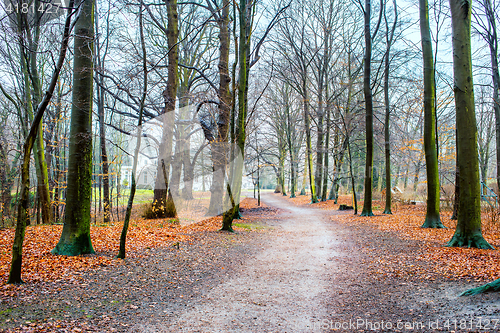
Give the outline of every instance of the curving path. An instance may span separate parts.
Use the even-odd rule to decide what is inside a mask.
[[[279,219],[272,223],[269,237],[259,246],[263,247],[256,256],[246,261],[239,271],[229,276],[228,279],[208,292],[204,298],[183,314],[168,328],[186,332],[310,332],[319,328],[320,321],[327,317],[326,306],[328,279],[332,264],[331,258],[336,255],[332,249],[334,234],[328,222],[330,213],[316,209],[311,209],[294,206],[289,202],[276,195],[264,194],[262,199],[267,205],[282,208]]]

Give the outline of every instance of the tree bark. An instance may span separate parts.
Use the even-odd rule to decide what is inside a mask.
[[[306,81],[304,78],[303,82],[304,102],[303,101],[304,115],[304,120],[306,136],[306,159],[308,167],[308,171],[309,181],[311,193],[311,203],[317,203],[317,197],[316,193],[314,176],[313,167],[312,153],[311,138],[310,117],[309,110],[309,102],[308,98]]]
[[[110,203],[109,180],[109,167],[108,156],[106,146],[106,131],[104,107],[105,96],[104,81],[104,77],[100,71],[104,71],[104,63],[105,59],[101,57],[100,51],[101,51],[99,40],[99,28],[98,17],[97,14],[95,18],[96,24],[97,44],[96,42],[97,62],[98,69],[97,76],[97,80],[99,80],[99,86],[96,90],[99,121],[99,138],[100,152],[102,167],[101,165],[102,173],[101,178],[103,194],[103,223],[110,223]],[[107,23],[109,27],[109,22],[107,22]]]
[[[162,139],[159,150],[159,156],[157,168],[157,177],[155,183],[153,202],[153,211],[157,218],[174,218],[177,214],[174,202],[168,186],[172,154],[174,122],[175,118],[175,104],[177,95],[178,75],[178,25],[177,0],[164,0],[167,10],[167,17],[168,23],[167,30],[168,62],[168,72],[167,85],[163,93],[165,101],[165,108],[163,116],[163,124]]]
[[[450,0],[452,23],[453,68],[454,72],[454,88],[456,115],[458,162],[460,180],[459,197],[460,196],[457,226],[454,236],[449,242],[447,246],[462,246],[491,249],[491,245],[483,238],[481,228],[481,217],[479,171],[477,140],[477,132],[474,101],[471,50],[471,0]]]
[[[139,24],[140,40],[142,52],[143,86],[143,90],[139,108],[139,115],[137,130],[137,137],[136,146],[134,151],[130,192],[126,210],[125,218],[120,239],[120,246],[117,258],[125,259],[126,253],[126,238],[129,226],[130,219],[133,206],[133,203],[136,190],[136,180],[137,166],[142,137],[142,128],[143,114],[148,87],[147,56],[144,36],[143,23],[143,0],[140,1],[139,16]]]
[[[364,188],[364,197],[363,208],[361,216],[373,216],[372,207],[372,196],[373,152],[373,107],[371,83],[371,56],[372,48],[371,46],[372,40],[370,24],[371,16],[371,0],[365,0],[364,15],[364,22],[365,26],[364,30],[365,44],[364,67],[364,86],[365,108],[366,143],[365,171]]]
[[[419,0],[421,41],[422,46],[423,60],[424,92],[424,146],[426,163],[427,181],[427,206],[426,217],[422,227],[425,228],[444,228],[440,218],[440,192],[439,179],[438,160],[436,144],[435,92],[434,64],[429,22],[428,5],[428,0]]]
[[[73,79],[73,87],[70,136],[68,162],[68,176],[66,198],[66,208],[63,230],[59,242],[51,253],[71,256],[90,253],[94,253],[90,237],[92,177],[92,111],[93,93],[94,7],[94,1],[85,0],[82,4],[80,16],[75,26]]]
[[[64,31],[58,61],[53,74],[48,88],[43,98],[38,106],[35,116],[23,147],[23,160],[21,172],[21,179],[20,202],[18,206],[18,212],[17,221],[12,251],[12,255],[11,266],[8,281],[9,284],[18,284],[23,282],[21,278],[22,260],[22,250],[26,227],[26,223],[29,218],[28,209],[29,185],[29,171],[30,157],[40,124],[44,113],[52,97],[61,70],[63,66],[69,41],[71,21],[73,5],[73,0],[70,0],[68,7],[68,14],[65,22]]]
[[[253,5],[253,1],[240,0],[239,7],[239,18],[240,32],[238,56],[239,60],[238,91],[238,116],[236,125],[235,140],[236,145],[239,151],[234,154],[241,154],[242,159],[244,156],[246,133],[247,103],[249,66],[250,40],[252,24]],[[228,183],[228,195],[230,199],[232,208],[224,212],[222,226],[221,230],[233,232],[232,225],[232,221],[239,213],[239,201],[241,190],[243,171],[243,161],[235,163],[231,177],[231,187]],[[232,161],[237,161],[239,157],[235,157]]]

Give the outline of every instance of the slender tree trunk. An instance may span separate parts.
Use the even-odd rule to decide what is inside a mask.
[[[238,116],[236,125],[235,142],[238,149],[234,154],[241,154],[242,159],[244,155],[246,132],[247,102],[249,66],[250,40],[252,24],[253,3],[246,0],[240,0],[239,7],[239,16],[240,32],[238,56],[239,60],[238,93]],[[221,230],[229,231],[233,232],[232,225],[232,221],[239,213],[239,201],[241,190],[243,171],[243,161],[239,162],[239,157],[237,156],[233,160],[235,163],[231,177],[231,183],[233,186],[228,185],[228,195],[230,199],[232,208],[224,212],[222,226]]]
[[[500,77],[498,63],[498,42],[496,24],[495,13],[492,7],[490,0],[484,0],[484,4],[486,15],[488,22],[488,43],[490,51],[492,80],[493,84],[493,108],[495,116],[496,146],[497,181],[498,189],[500,189],[500,99],[499,95],[500,83]]]
[[[310,186],[311,194],[311,202],[316,204],[317,200],[313,168],[312,152],[311,139],[310,119],[309,110],[309,104],[307,90],[306,80],[304,78],[303,83],[304,103],[303,102],[304,114],[304,118],[306,137],[306,156],[308,167],[309,182]]]
[[[319,90],[319,104],[317,122],[317,131],[316,154],[316,161],[315,180],[316,200],[319,200],[321,197],[323,174],[323,162],[324,128],[323,99],[323,89],[321,88]],[[321,86],[324,84],[320,83]]]
[[[327,200],[328,188],[328,184],[329,162],[329,156],[328,151],[329,151],[330,129],[330,112],[329,103],[327,106],[327,110],[326,114],[327,116],[326,133],[326,137],[324,149],[324,162],[323,166],[324,166],[322,190],[322,196],[321,201],[325,201]],[[328,92],[327,95],[328,97]]]
[[[455,188],[454,195],[453,212],[451,218],[453,220],[457,220],[458,218],[458,213],[460,197],[460,182],[459,184],[460,178],[459,174],[458,157],[458,148],[457,150],[456,162],[455,181]]]
[[[208,215],[217,215],[222,213],[222,206],[224,191],[224,187],[227,164],[228,144],[228,134],[230,113],[233,104],[230,89],[231,78],[229,72],[229,55],[230,45],[229,22],[229,0],[223,0],[223,5],[220,17],[218,21],[219,31],[219,62],[218,66],[219,72],[219,89],[218,93],[219,101],[218,109],[219,109],[218,135],[216,141],[211,143],[212,152],[213,174],[213,179],[211,187],[211,194]]]
[[[492,249],[491,245],[483,238],[481,228],[481,211],[479,174],[476,121],[473,88],[471,50],[471,5],[470,0],[450,0],[450,4],[452,20],[452,41],[453,49],[454,89],[456,113],[458,160],[460,182],[459,195],[459,205],[457,227],[453,238],[449,241],[448,246],[462,246]]]
[[[126,253],[126,240],[133,204],[136,188],[136,180],[137,166],[142,136],[142,130],[143,112],[147,95],[148,87],[147,57],[143,27],[143,0],[140,1],[139,16],[138,14],[139,20],[140,40],[142,52],[143,86],[143,90],[139,108],[139,115],[137,131],[137,139],[136,146],[134,151],[132,172],[131,183],[131,187],[126,210],[124,223],[120,239],[120,246],[117,258],[125,259]]]
[[[101,72],[97,72],[97,80],[99,80],[99,87],[96,89],[97,97],[99,124],[100,153],[102,166],[101,165],[102,173],[101,177],[102,187],[103,217],[103,223],[110,223],[110,205],[109,182],[109,165],[106,144],[106,140],[104,104],[105,99],[104,78]],[[99,28],[98,17],[96,14],[95,21],[97,40],[96,46],[97,58],[97,65],[100,71],[104,71],[104,58],[102,58],[100,53],[101,49],[99,41]]]
[[[71,20],[71,14],[73,6],[73,0],[70,0],[68,7],[68,14],[65,23],[63,36],[58,61],[51,79],[50,84],[41,102],[38,106],[35,116],[23,147],[23,160],[21,172],[21,181],[20,202],[18,206],[18,212],[17,221],[12,251],[12,258],[10,271],[8,281],[9,284],[18,284],[23,282],[21,278],[22,258],[22,250],[25,233],[26,223],[29,218],[28,209],[29,185],[29,171],[30,157],[40,124],[44,113],[50,101],[59,77],[59,74],[63,66],[69,41]]]
[[[306,194],[306,190],[307,178],[309,174],[308,171],[309,168],[308,157],[306,153],[304,164],[304,170],[302,184],[302,188],[300,194],[300,195],[304,195]]]
[[[364,17],[365,29],[364,27],[365,43],[364,70],[364,86],[365,108],[366,143],[365,175],[364,184],[364,197],[363,208],[361,216],[373,216],[372,207],[372,198],[373,150],[373,107],[371,83],[371,56],[372,48],[371,46],[372,40],[370,24],[371,16],[371,0],[365,0]]]
[[[432,42],[430,33],[428,7],[428,0],[419,0],[420,12],[420,25],[422,49],[423,54],[424,80],[424,146],[426,163],[427,179],[427,208],[426,217],[422,227],[427,228],[444,228],[440,218],[440,192],[439,179],[438,160],[436,143],[435,94],[435,90],[434,65],[432,47]]]
[[[285,176],[285,168],[286,148],[286,144],[285,140],[281,137],[278,139],[279,151],[279,164],[278,177],[279,183],[281,186],[281,191],[283,196],[287,196],[285,185],[286,187]]]
[[[387,45],[385,57],[384,86],[385,115],[384,135],[385,139],[385,169],[386,189],[386,193],[384,214],[392,214],[391,206],[392,196],[391,171],[391,162],[390,139],[390,112],[389,89],[390,61],[390,52],[393,41],[394,32],[397,24],[398,17],[396,0],[393,1],[395,14],[394,21],[390,35],[388,30],[387,17],[386,20],[386,28],[387,32],[386,37],[386,43]]]
[[[385,79],[384,86],[384,90],[385,106],[386,110],[385,117],[384,133],[385,141],[385,165],[386,187],[386,192],[384,214],[392,214],[391,205],[392,201],[391,168],[391,163],[390,140],[390,111],[388,91],[389,62],[389,50],[387,50],[386,57]]]
[[[295,159],[294,151],[295,149],[293,145],[292,138],[292,127],[293,125],[291,121],[290,112],[290,106],[288,98],[288,95],[285,96],[286,102],[285,108],[287,127],[287,132],[286,130],[290,162],[290,191],[290,198],[294,198],[296,195],[296,171],[297,165],[296,167],[297,162]]]
[[[48,171],[45,156],[45,152],[43,134],[43,125],[41,122],[39,125],[38,136],[34,148],[37,177],[37,191],[39,195],[41,212],[42,214],[42,223],[46,224],[50,224],[52,220],[51,212],[50,191],[49,193]],[[37,56],[40,37],[40,19],[41,12],[35,10],[35,21],[34,36],[31,37],[30,28],[26,26],[26,30],[29,42],[30,66],[30,75],[33,91],[33,107],[36,109],[42,98],[42,91],[41,82],[38,71],[38,65]],[[40,2],[37,0],[33,1],[36,9],[40,6]],[[33,108],[30,108],[29,110],[30,114],[30,121],[33,117]]]
[[[349,167],[351,182],[353,198],[354,206],[354,215],[357,215],[358,211],[357,195],[356,193],[355,184],[355,180],[352,163],[351,147],[350,146],[349,138],[347,136],[346,140],[347,142],[347,146],[349,157]]]

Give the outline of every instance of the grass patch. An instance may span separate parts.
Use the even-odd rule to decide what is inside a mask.
[[[233,223],[234,226],[240,228],[248,230],[261,230],[265,228],[264,226],[258,224],[248,223]]]

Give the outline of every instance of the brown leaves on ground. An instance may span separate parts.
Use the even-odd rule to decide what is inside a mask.
[[[450,219],[452,212],[446,211],[441,213],[441,220],[448,229],[438,229],[420,228],[425,219],[425,205],[402,205],[397,203],[393,206],[392,215],[382,214],[385,202],[375,201],[373,203],[375,217],[364,217],[352,214],[352,210],[340,215],[332,216],[337,221],[358,227],[367,226],[374,227],[395,237],[418,244],[418,252],[413,252],[413,247],[405,252],[395,254],[391,253],[386,253],[372,257],[372,262],[366,263],[372,266],[375,272],[382,275],[389,274],[401,277],[407,277],[412,276],[423,279],[434,279],[440,277],[456,280],[461,279],[480,281],[490,281],[500,278],[500,251],[450,247],[445,246],[452,237],[456,227],[456,221]],[[486,240],[496,248],[500,248],[500,213],[495,210],[488,209],[482,215],[483,235]],[[328,201],[311,204],[312,207],[333,210],[338,210],[340,204],[352,205],[352,196],[339,196],[339,204]],[[309,204],[311,200],[310,196],[299,196],[290,200],[298,205]],[[372,246],[360,250],[367,253],[375,251]],[[358,205],[360,212],[362,207],[362,201]]]
[[[22,277],[25,282],[51,282],[63,280],[79,280],[82,273],[86,270],[106,266],[120,265],[123,260],[115,258],[119,249],[119,241],[123,225],[123,221],[104,225],[92,225],[90,232],[95,255],[82,255],[73,257],[56,255],[50,253],[59,240],[62,230],[62,225],[50,225],[28,226],[26,232],[23,251],[23,260]],[[181,226],[172,220],[159,219],[155,220],[147,220],[137,217],[131,220],[127,238],[127,256],[142,256],[146,249],[169,247],[178,242],[182,243],[190,240],[193,233],[218,231],[222,224],[222,216],[216,216],[188,226]],[[0,229],[0,278],[5,284],[7,280],[10,268],[14,229]],[[242,221],[249,222],[254,221],[252,211],[259,210],[264,207],[257,207],[257,200],[247,198],[241,201],[240,207],[247,212]],[[3,286],[1,292],[5,296],[14,293],[15,287]],[[241,231],[246,229],[235,227],[236,231]]]

